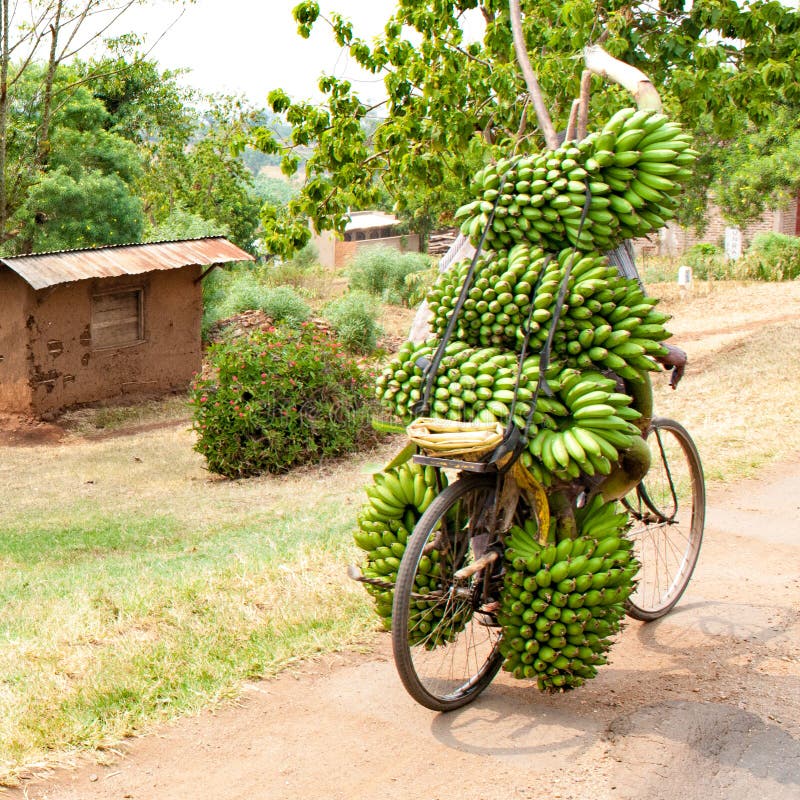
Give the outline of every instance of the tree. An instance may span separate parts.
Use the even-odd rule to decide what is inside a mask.
[[[164,126],[146,145],[146,161],[147,179],[141,186],[152,224],[161,224],[176,209],[182,209],[204,219],[217,228],[224,228],[232,241],[253,254],[259,225],[259,211],[261,203],[255,191],[252,175],[238,154],[237,144],[255,112],[235,97],[201,97],[193,95],[183,111],[189,115],[189,126]]]
[[[142,170],[140,158],[135,144],[104,128],[108,115],[102,103],[93,98],[88,90],[82,87],[73,93],[70,101],[55,113],[50,123],[51,133],[48,145],[48,166],[26,190],[11,221],[19,248],[26,252],[61,249],[137,241],[141,236],[144,220],[141,202],[134,190]],[[70,80],[75,74],[67,74],[62,79]]]
[[[235,156],[233,144],[255,113],[235,98],[206,98],[179,85],[176,72],[159,70],[156,64],[145,59],[111,58],[80,65],[95,95],[108,111],[107,129],[135,143],[142,162],[141,174],[136,186],[143,203],[149,239],[159,231],[168,239],[223,233],[240,246],[252,252],[258,221],[259,202],[254,192],[252,178],[240,159]]]
[[[297,193],[295,187],[287,180],[263,174],[258,174],[254,180],[254,190],[256,194],[263,202],[267,202],[275,206],[281,206],[287,204],[292,197]]]
[[[0,243],[19,235],[17,230],[8,231],[8,222],[17,209],[15,205],[48,166],[51,150],[51,128],[64,92],[68,95],[70,87],[57,86],[58,69],[75,56],[91,42],[103,36],[109,26],[135,4],[136,0],[24,0],[16,5],[2,1],[0,23]],[[36,75],[37,83],[36,91],[35,126],[27,125],[26,151],[12,162],[9,158],[9,151],[17,92],[20,84],[27,80],[28,84],[32,73]],[[39,60],[41,53],[47,54],[43,66]]]
[[[726,147],[712,150],[713,165],[710,171],[716,178],[712,184],[715,200],[731,223],[742,225],[761,216],[766,209],[786,206],[797,197],[800,186],[800,108],[788,106],[776,107],[774,115],[766,124],[745,133],[727,143]]]
[[[369,44],[356,36],[352,24],[340,15],[321,16],[318,2],[306,0],[293,9],[300,36],[308,36],[315,25],[327,23],[335,40],[365,69],[384,76],[386,99],[376,105],[365,102],[347,80],[325,75],[318,83],[327,100],[323,106],[294,102],[279,88],[269,96],[272,112],[284,114],[293,131],[287,141],[263,127],[253,139],[264,152],[281,154],[283,171],[291,176],[298,167],[296,150],[314,145],[302,192],[283,211],[267,206],[264,211],[265,241],[273,252],[284,254],[308,240],[307,218],[317,228],[343,229],[348,208],[372,203],[382,183],[402,214],[413,198],[421,198],[420,207],[436,217],[447,213],[453,196],[463,197],[476,164],[503,152],[537,149],[544,143],[514,53],[508,0],[400,0],[381,37]],[[751,126],[764,125],[779,104],[796,103],[800,97],[800,15],[796,10],[765,0],[740,5],[732,0],[663,0],[657,6],[624,0],[600,3],[588,0],[526,0],[522,5],[524,39],[556,129],[564,129],[581,84],[582,66],[578,57],[585,46],[600,42],[609,53],[641,69],[656,85],[669,114],[692,129],[704,132],[709,146],[732,139]],[[632,101],[620,88],[593,77],[590,121],[596,122]],[[372,136],[367,134],[359,122],[380,107],[383,118]],[[482,38],[470,42],[465,35],[465,19],[482,19]]]

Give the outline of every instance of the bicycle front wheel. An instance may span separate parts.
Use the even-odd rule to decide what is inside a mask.
[[[635,591],[627,601],[627,613],[636,620],[649,621],[662,617],[672,609],[685,591],[697,562],[703,535],[705,514],[705,487],[701,461],[695,445],[685,428],[675,421],[664,418],[654,418],[646,438],[651,452],[651,466],[637,488],[623,500],[634,521],[634,527],[628,534],[634,543],[634,551],[641,565]]]
[[[472,475],[460,479],[443,490],[421,517],[410,537],[398,571],[393,600],[392,635],[394,659],[401,680],[409,694],[422,705],[435,711],[449,711],[469,703],[489,685],[503,662],[498,647],[502,631],[491,610],[492,593],[500,586],[501,577],[491,567],[463,579],[455,573],[471,563],[475,556],[474,537],[480,537],[481,546],[494,544],[493,516],[496,496],[496,476]]]

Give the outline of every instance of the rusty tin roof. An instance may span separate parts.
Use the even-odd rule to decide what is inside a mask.
[[[235,261],[254,260],[252,256],[222,237],[207,237],[196,239],[110,246],[91,249],[73,250],[0,258],[0,262],[14,271],[35,289],[43,289],[54,285],[88,279],[140,274],[156,270],[174,269],[192,265],[211,265]]]

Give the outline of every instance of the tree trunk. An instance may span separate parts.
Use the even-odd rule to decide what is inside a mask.
[[[509,7],[513,39],[517,60],[524,76],[539,125],[548,148],[553,149],[558,147],[558,136],[555,130],[535,73],[530,62],[524,37],[519,0],[509,0]]]
[[[0,23],[2,30],[0,37],[0,242],[5,241],[8,213],[6,177],[7,144],[8,105],[9,37],[8,31],[9,19],[9,8],[7,0],[2,0],[2,19]]]
[[[58,54],[58,38],[60,30],[63,7],[63,0],[57,0],[54,19],[50,27],[51,35],[51,42],[43,91],[41,119],[38,136],[37,152],[35,162],[38,169],[45,169],[49,161],[50,149],[50,128],[52,119],[53,89],[57,67],[59,63]]]

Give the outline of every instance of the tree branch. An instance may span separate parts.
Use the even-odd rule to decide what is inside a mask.
[[[577,137],[580,141],[586,137],[588,130],[588,119],[590,95],[591,81],[592,73],[588,70],[584,70],[581,77],[580,94],[580,106],[578,114],[577,131]]]
[[[574,141],[577,137],[577,123],[580,103],[580,99],[576,99],[572,102],[565,135],[565,141]]]
[[[525,80],[536,114],[538,123],[548,148],[554,149],[558,147],[558,137],[554,128],[548,111],[535,73],[529,59],[524,38],[519,0],[509,0],[509,8],[514,46],[517,59]]]

